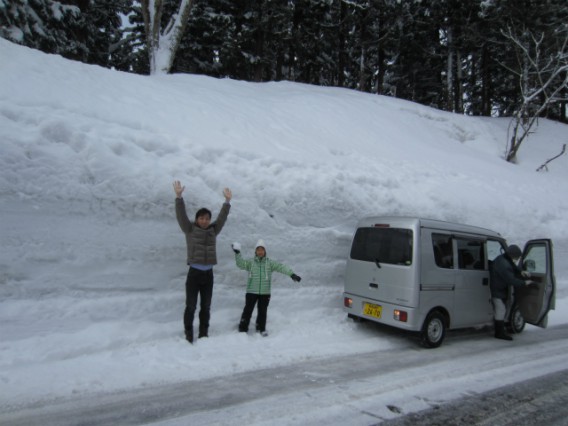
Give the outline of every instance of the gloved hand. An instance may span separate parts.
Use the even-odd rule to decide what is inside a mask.
[[[301,281],[301,277],[295,274],[292,274],[291,276],[292,280],[296,282],[300,282]]]
[[[531,276],[530,272],[526,271],[521,271],[521,275],[526,278],[530,278]]]
[[[239,254],[241,249],[241,244],[237,242],[234,242],[231,246],[235,254]]]

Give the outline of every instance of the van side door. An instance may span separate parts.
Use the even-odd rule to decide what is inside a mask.
[[[493,316],[489,283],[489,272],[486,266],[485,241],[478,237],[459,235],[454,235],[455,253],[457,261],[455,296],[454,304],[455,308],[453,323],[456,327],[461,326],[472,326],[491,322]]]
[[[523,271],[528,271],[531,275],[530,279],[536,283],[516,290],[515,291],[515,298],[521,313],[526,322],[543,328],[547,327],[547,313],[555,308],[555,297],[556,287],[553,260],[553,245],[550,239],[530,240],[525,246],[521,260],[520,266]]]

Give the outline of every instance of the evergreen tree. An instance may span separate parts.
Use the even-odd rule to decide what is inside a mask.
[[[234,26],[234,18],[231,13],[230,7],[225,8],[222,6],[230,6],[227,2],[216,0],[196,0],[190,14],[187,30],[182,39],[171,72],[182,72],[208,75],[218,77],[228,76],[227,62],[230,62],[226,54],[228,46],[232,45]]]
[[[127,0],[78,0],[65,2],[46,0],[14,0],[9,3],[0,0],[0,32],[2,36],[15,42],[50,53],[60,54],[68,58],[107,67],[114,65],[114,57],[121,43],[122,35],[121,29],[122,25],[121,14],[127,14],[131,3]]]
[[[4,38],[23,45],[41,50],[47,53],[55,53],[73,59],[82,59],[87,55],[86,48],[77,35],[81,33],[80,17],[81,13],[80,8],[72,4],[48,0],[12,0],[9,2],[0,0],[0,35]]]
[[[336,2],[324,0],[297,0],[293,4],[292,24],[290,28],[290,80],[319,85],[337,85],[339,80],[337,65],[338,60],[339,32],[340,21],[337,17],[340,11]]]
[[[395,42],[393,46],[390,82],[395,96],[441,109],[444,105],[443,97],[444,89],[441,76],[444,69],[444,63],[440,40],[440,27],[431,17],[433,12],[430,2],[426,1],[408,1],[397,4],[397,28],[393,35]]]
[[[479,0],[444,0],[433,3],[431,21],[440,28],[441,57],[444,63],[444,68],[441,72],[444,89],[442,102],[440,107],[448,111],[463,113],[465,96],[464,91],[466,83],[465,75],[470,72],[468,60],[471,56],[472,48],[469,36],[476,23],[479,10]]]
[[[389,64],[396,55],[393,48],[394,44],[394,37],[396,33],[398,14],[395,9],[398,5],[396,0],[374,0],[365,2],[349,2],[341,1],[343,9],[341,13],[342,31],[345,35],[346,44],[340,41],[341,51],[346,59],[347,68],[343,67],[343,72],[346,79],[345,86],[374,93],[383,94],[389,93]]]
[[[86,56],[82,61],[106,67],[114,66],[120,69],[126,68],[123,64],[124,60],[121,55],[129,56],[128,50],[125,48],[129,45],[128,40],[123,38],[123,26],[122,17],[128,15],[131,10],[132,1],[128,0],[92,0],[80,2],[81,15],[80,20],[82,27],[81,37],[85,44]]]
[[[176,72],[184,71],[254,81],[280,80],[285,77],[288,67],[288,47],[291,10],[290,3],[285,0],[272,1],[268,0],[237,1],[219,0],[197,0],[191,12],[187,33],[182,40],[174,66]]]

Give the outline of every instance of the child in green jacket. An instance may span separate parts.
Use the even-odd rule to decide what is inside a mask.
[[[270,301],[272,272],[278,272],[290,276],[296,283],[302,279],[297,275],[288,267],[271,259],[266,257],[266,252],[264,240],[259,240],[255,247],[255,256],[253,259],[245,260],[240,253],[240,244],[234,243],[232,247],[235,254],[236,264],[239,268],[249,272],[246,294],[246,301],[239,325],[239,332],[247,332],[252,314],[258,301],[258,306],[256,322],[256,330],[264,336],[267,335],[266,331],[267,309]]]

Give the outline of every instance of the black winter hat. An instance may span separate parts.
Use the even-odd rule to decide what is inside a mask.
[[[507,253],[510,257],[514,259],[519,258],[521,257],[522,253],[521,249],[516,245],[509,245],[507,249]]]

